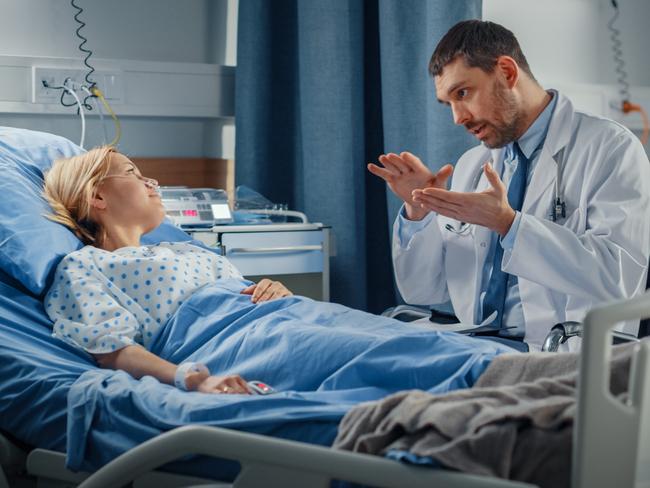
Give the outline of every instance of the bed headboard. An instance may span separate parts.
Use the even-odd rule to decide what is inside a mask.
[[[234,160],[230,159],[208,158],[155,158],[131,157],[138,167],[143,175],[156,179],[161,186],[174,185],[182,185],[194,188],[205,187],[225,189],[228,193],[230,201],[234,197],[235,179]]]

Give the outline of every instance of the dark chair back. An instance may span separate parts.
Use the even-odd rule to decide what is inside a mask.
[[[642,319],[640,323],[638,337],[640,338],[650,336],[650,318],[646,319]],[[650,273],[648,273],[648,276],[646,284],[646,290],[650,289]]]
[[[641,338],[645,337],[650,336],[650,319],[645,319],[640,322],[639,332],[638,337]]]

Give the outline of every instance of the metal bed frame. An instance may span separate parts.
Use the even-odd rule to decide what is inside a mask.
[[[344,480],[378,487],[521,488],[534,486],[529,484],[436,469],[408,465],[376,456],[335,450],[329,448],[218,428],[189,425],[165,433],[140,445],[115,459],[94,473],[72,473],[64,468],[64,454],[38,449],[27,453],[4,438],[0,438],[0,465],[8,470],[8,479],[0,469],[0,488],[16,486],[99,488],[125,486],[162,488],[188,486],[201,486],[247,488],[264,486],[301,487],[328,487],[331,480]],[[637,344],[631,367],[628,400],[624,404],[609,392],[609,360],[611,356],[611,334],[615,324],[621,321],[650,317],[650,293],[638,297],[597,308],[588,313],[584,328],[578,392],[578,407],[574,434],[571,487],[576,488],[650,488],[650,339]],[[203,455],[236,460],[241,464],[241,472],[232,484],[154,471],[169,462],[191,454]]]

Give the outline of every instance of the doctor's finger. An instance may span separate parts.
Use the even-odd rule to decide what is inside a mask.
[[[448,205],[443,202],[428,201],[426,202],[420,202],[420,207],[421,207],[427,210],[432,210],[447,217],[452,217],[459,220],[464,220],[460,217],[464,214],[459,208]]]
[[[439,180],[442,182],[446,182],[446,181],[452,174],[454,170],[454,168],[451,164],[447,164],[445,165],[439,169],[435,176],[437,180]]]
[[[421,208],[431,211],[435,212],[438,214],[461,221],[465,221],[462,214],[458,210],[457,208],[451,207],[442,203],[424,202],[420,204]]]
[[[403,173],[402,169],[392,161],[390,153],[389,155],[383,155],[379,157],[379,162],[389,171],[395,176],[398,176]]]
[[[466,221],[468,212],[465,207],[458,206],[436,199],[425,199],[417,203],[421,206],[419,207],[439,213],[445,216],[451,217],[461,221]]]
[[[412,171],[423,168],[427,169],[422,160],[413,154],[407,151],[403,151],[405,152],[400,153],[400,157],[404,164],[411,168]]]
[[[390,173],[393,177],[398,177],[401,173],[400,169],[390,162],[390,160],[384,155],[379,158],[379,163],[383,165],[384,169]]]
[[[430,189],[425,189],[423,190],[417,190],[413,192],[413,200],[416,202],[420,201],[435,202],[445,203],[446,204],[455,207],[464,207],[467,203],[464,199],[457,194],[452,194],[452,192],[444,191],[439,191],[434,193],[427,191]]]
[[[440,195],[436,194],[430,194],[423,191],[417,190],[413,192],[412,197],[414,202],[419,203],[425,202],[430,203],[439,203],[447,205],[453,208],[463,208],[465,205],[461,202],[459,202],[453,199],[449,199],[449,196],[445,194]]]
[[[435,198],[439,200],[458,205],[464,206],[469,204],[474,194],[468,194],[466,193],[449,191],[436,188],[426,188],[422,190],[423,195],[427,197]]]
[[[490,184],[493,188],[501,191],[505,191],[505,186],[501,179],[490,163],[489,162],[484,164],[484,172]]]
[[[398,168],[401,173],[407,173],[412,172],[412,168],[403,160],[401,156],[393,153],[387,154],[387,158],[391,164]]]
[[[395,175],[386,169],[378,166],[372,163],[368,163],[367,168],[371,173],[381,178],[386,181],[392,180],[397,175]]]

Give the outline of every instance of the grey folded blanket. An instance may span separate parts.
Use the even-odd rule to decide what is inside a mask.
[[[433,395],[417,390],[401,392],[378,401],[361,404],[347,413],[341,422],[333,448],[383,455],[392,450],[408,451],[418,456],[428,457],[446,467],[464,472],[529,482],[544,487],[568,487],[570,482],[572,435],[576,406],[578,354],[531,353],[501,355],[494,360],[473,388],[440,395]],[[611,387],[613,395],[620,396],[627,391],[630,361],[634,344],[614,347],[611,368]]]

